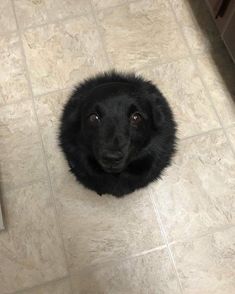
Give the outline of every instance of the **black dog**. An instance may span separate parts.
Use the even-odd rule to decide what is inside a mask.
[[[164,168],[168,166],[175,151],[176,127],[172,113],[166,100],[158,89],[150,82],[134,74],[121,74],[114,72],[102,74],[87,80],[78,86],[65,106],[61,121],[59,141],[70,166],[72,172],[83,185],[95,191],[100,195],[107,193],[120,197],[146,185],[152,181],[159,178]]]

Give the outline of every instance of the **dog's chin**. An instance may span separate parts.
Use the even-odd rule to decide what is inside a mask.
[[[105,165],[101,163],[100,164],[100,165],[103,171],[110,174],[118,174],[122,172],[124,170],[125,166],[123,165],[115,165],[113,166]]]

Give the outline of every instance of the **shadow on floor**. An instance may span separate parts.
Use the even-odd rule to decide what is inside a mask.
[[[210,13],[207,5],[205,0],[201,1],[187,0],[194,14],[196,20],[201,30],[205,36],[211,44],[211,48],[210,53],[212,58],[228,90],[229,91],[234,102],[234,108],[235,106],[235,65],[224,44],[220,36],[218,30]],[[219,34],[218,35],[215,37],[221,39],[220,50],[218,50],[218,46],[214,45],[215,34]],[[222,61],[227,60],[224,62]],[[226,66],[223,65],[226,64]]]

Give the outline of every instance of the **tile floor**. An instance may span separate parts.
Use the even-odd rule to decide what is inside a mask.
[[[172,294],[176,293],[195,294],[235,294],[235,229],[234,224],[235,208],[235,67],[223,46],[203,1],[180,0],[5,0],[0,2],[0,125],[1,195],[5,219],[6,230],[0,233],[0,293],[49,294]],[[58,118],[63,105],[75,83],[90,75],[113,67],[126,70],[135,70],[156,82],[168,98],[174,110],[179,126],[179,147],[173,165],[165,172],[164,179],[121,200],[106,195],[101,197],[77,184],[68,169],[57,145]]]

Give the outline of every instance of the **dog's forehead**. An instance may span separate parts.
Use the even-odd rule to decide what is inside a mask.
[[[135,97],[133,97],[129,94],[125,93],[118,93],[114,94],[114,93],[104,97],[100,97],[100,99],[96,101],[99,103],[99,104],[104,106],[105,107],[112,107],[116,106],[123,107],[127,107],[131,104],[135,103],[136,101]]]
[[[135,92],[132,86],[128,85],[116,84],[110,84],[109,86],[103,87],[97,87],[99,88],[93,90],[89,96],[89,107],[91,107],[97,105],[102,108],[108,108],[111,110],[120,109],[120,108],[124,109],[129,107],[132,104],[138,104],[138,100],[135,94]]]
[[[102,97],[94,102],[93,107],[95,107],[104,113],[114,115],[114,114],[119,116],[123,113],[129,112],[130,108],[134,106],[139,109],[138,103],[136,99],[126,93],[121,93],[117,94],[113,94],[109,96],[105,97]]]

